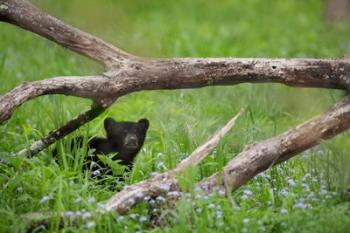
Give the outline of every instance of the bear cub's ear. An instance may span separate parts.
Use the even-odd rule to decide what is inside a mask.
[[[145,130],[146,132],[149,127],[149,123],[148,119],[142,118],[144,119],[140,119],[138,122],[140,126],[141,125],[144,130]]]
[[[104,127],[107,132],[107,130],[108,128],[112,126],[112,125],[117,123],[113,118],[109,117],[105,119],[104,122]]]

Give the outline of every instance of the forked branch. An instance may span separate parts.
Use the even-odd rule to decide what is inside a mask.
[[[0,97],[0,123],[8,120],[16,109],[25,102],[42,95],[60,94],[69,95],[92,99],[95,105],[104,108],[108,107],[121,96],[137,91],[148,90],[195,88],[216,85],[234,85],[242,83],[260,83],[265,82],[280,83],[292,86],[303,87],[333,88],[346,90],[350,89],[350,63],[348,59],[269,59],[211,58],[185,58],[163,59],[144,59],[129,54],[91,35],[66,24],[42,11],[33,5],[27,0],[0,0],[0,21],[8,22],[47,38],[68,49],[93,59],[105,65],[105,74],[86,77],[60,77],[23,84]],[[46,142],[41,146],[49,146]]]
[[[265,82],[286,84],[290,86],[305,87],[334,88],[347,90],[350,86],[350,64],[348,60],[291,59],[261,59],[209,58],[205,59],[189,58],[178,59],[156,60],[133,61],[128,69],[108,70],[105,75],[81,77],[59,77],[23,84],[4,95],[0,97],[0,123],[10,118],[11,114],[23,103],[38,96],[53,94],[62,94],[92,99],[97,105],[103,105],[107,102],[113,102],[120,97],[136,91],[151,90],[194,88],[217,85],[234,85],[242,83],[261,83]]]

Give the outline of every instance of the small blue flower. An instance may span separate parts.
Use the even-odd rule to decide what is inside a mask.
[[[247,189],[246,189],[242,192],[249,197],[250,196],[253,194],[251,190]]]
[[[97,176],[101,174],[100,170],[96,170],[92,172],[92,174],[93,176]]]
[[[140,223],[143,223],[147,221],[147,218],[145,216],[141,216],[139,219]]]
[[[281,215],[282,214],[288,214],[288,210],[283,208],[280,210]]]
[[[285,197],[288,196],[289,192],[288,188],[283,188],[280,192],[281,195]]]
[[[93,221],[88,222],[86,224],[86,228],[89,229],[95,227],[95,222]]]
[[[91,203],[95,202],[95,198],[93,197],[91,197],[87,199],[88,204],[89,203]]]
[[[296,182],[292,179],[288,179],[288,181],[287,181],[289,185],[293,187],[296,186]]]
[[[93,215],[89,212],[84,212],[82,215],[83,220],[84,219],[91,218],[92,216]]]
[[[43,203],[48,201],[52,199],[52,195],[46,195],[42,197],[40,201],[40,203]]]
[[[125,217],[123,216],[119,216],[115,219],[119,222],[121,222],[125,220]]]
[[[216,216],[217,218],[221,218],[223,215],[222,211],[220,210],[216,210]]]

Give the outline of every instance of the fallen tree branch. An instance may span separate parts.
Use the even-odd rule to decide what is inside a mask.
[[[26,0],[0,0],[0,21],[2,21],[10,23],[37,34],[55,42],[64,47],[93,59],[103,64],[107,67],[115,66],[119,66],[124,62],[128,60],[128,58],[132,56],[121,50],[116,48],[100,39],[86,33],[64,23],[56,18],[49,15],[42,11]]]
[[[249,146],[229,162],[224,168],[222,174],[217,173],[201,181],[199,185],[207,192],[211,192],[218,187],[222,187],[231,191],[237,189],[243,185],[248,181],[261,172],[276,164],[286,161],[296,155],[318,144],[323,140],[329,139],[350,128],[350,94],[335,105],[329,110],[321,115],[280,135]]]
[[[152,178],[130,186],[115,195],[108,200],[106,202],[103,208],[98,210],[101,214],[105,214],[109,212],[115,211],[121,214],[125,213],[129,208],[144,200],[145,197],[154,198],[167,192],[179,190],[177,178],[176,177],[184,172],[185,170],[195,166],[203,160],[206,156],[210,154],[224,136],[234,126],[236,121],[244,111],[242,108],[227,124],[203,144],[196,149],[191,155],[178,164],[178,166],[174,169],[158,175]],[[48,225],[51,219],[56,214],[52,213],[43,213],[38,212],[34,213],[30,213],[23,215],[24,219],[29,222],[30,226],[40,224]],[[62,220],[68,220],[73,221],[77,219],[82,218],[81,211],[74,212],[68,211],[69,212],[60,213],[59,215]]]
[[[96,103],[101,103],[101,100],[103,100],[102,94],[105,86],[112,85],[109,79],[105,77],[101,76],[82,76],[80,77],[57,77],[45,80],[36,81],[32,82],[27,82],[22,84],[5,94],[0,97],[0,123],[10,118],[14,111],[22,104],[27,101],[39,96],[51,94],[55,94],[72,95],[80,97],[90,98]],[[104,96],[108,96],[108,92],[107,95],[105,93]]]
[[[349,74],[350,70],[350,63],[346,60],[290,59],[238,59],[230,58],[222,59],[210,58],[204,59],[189,58],[185,59],[177,59],[137,62],[130,68],[126,70],[110,70],[103,76],[69,77],[58,77],[40,81],[31,82],[23,84],[4,95],[0,97],[0,123],[10,118],[15,109],[25,102],[38,96],[52,94],[61,94],[93,99],[99,106],[109,102],[113,103],[117,98],[136,91],[170,89],[196,88],[217,85],[234,85],[242,83],[261,83],[265,82],[280,83],[292,86],[348,89],[350,84]]]
[[[156,64],[135,68],[137,70],[141,70],[140,73],[131,73],[132,76],[112,78],[104,76],[66,77],[57,77],[45,80],[31,82],[23,84],[0,97],[0,123],[10,118],[15,109],[25,102],[37,96],[52,94],[57,94],[72,95],[92,99],[96,105],[105,108],[109,106],[119,97],[132,92],[144,90],[173,89],[180,88],[193,88],[211,85],[232,85],[244,82],[279,82],[295,86],[301,85],[306,83],[311,86],[324,85],[328,87],[346,88],[347,82],[345,75],[349,68],[349,64],[345,61],[339,62],[335,60],[333,65],[328,65],[332,60],[322,62],[313,59],[295,60],[257,59],[246,59],[242,62],[241,59],[204,59],[196,62],[191,59],[180,59],[175,62],[168,61],[168,65],[158,67]],[[41,149],[33,150],[38,152],[55,141],[42,138],[46,143],[40,145],[36,144],[31,147]],[[323,73],[324,80],[315,78],[319,73],[320,69]],[[272,66],[275,66],[281,76],[274,73]],[[79,127],[76,127],[70,131],[72,132]],[[328,69],[322,69],[325,65]],[[303,79],[298,77],[307,77]],[[143,71],[143,79],[141,76]]]
[[[22,104],[38,96],[56,94],[72,95],[93,100],[96,106],[107,107],[120,97],[136,91],[149,90],[191,88],[196,88],[215,85],[234,85],[242,83],[261,83],[266,82],[279,83],[291,86],[304,87],[333,88],[346,90],[350,89],[350,61],[346,58],[334,60],[330,59],[268,59],[214,58],[185,58],[163,59],[144,59],[129,54],[95,37],[66,24],[42,11],[26,0],[0,0],[0,21],[8,22],[47,38],[66,48],[95,60],[105,65],[105,71],[103,75],[99,75],[83,77],[60,77],[23,84],[17,87],[0,97],[0,123],[9,119],[15,110]]]

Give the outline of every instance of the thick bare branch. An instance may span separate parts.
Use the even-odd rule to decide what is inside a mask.
[[[118,67],[120,66],[129,59],[130,55],[123,51],[107,43],[100,39],[90,35],[64,23],[61,21],[43,12],[26,0],[0,0],[0,21],[8,22],[40,35],[57,43],[69,49],[78,53],[89,57],[109,67],[113,66]]]
[[[102,113],[105,109],[104,107],[97,106],[93,106],[90,110],[82,114],[81,114],[74,119],[71,120],[63,126],[51,132],[46,136],[40,140],[39,140],[35,142],[28,148],[22,150],[15,154],[18,156],[31,156],[41,151],[56,141],[60,139],[79,128],[81,126],[90,121],[94,119]]]
[[[10,118],[15,109],[25,102],[39,96],[51,94],[59,94],[90,98],[97,104],[105,107],[110,105],[114,100],[115,93],[119,86],[114,84],[111,79],[101,76],[88,76],[84,77],[77,76],[79,77],[57,77],[45,80],[24,83],[0,97],[0,123]],[[110,95],[109,90],[113,92],[113,101]]]
[[[0,97],[0,123],[10,118],[15,109],[23,103],[37,96],[51,94],[61,94],[77,96],[92,99],[98,106],[108,106],[119,97],[135,91],[166,89],[195,88],[213,85],[233,85],[246,82],[254,83],[271,82],[301,87],[313,87],[349,89],[350,85],[350,62],[346,59],[333,60],[325,59],[261,59],[211,58],[204,59],[196,58],[158,59],[146,60],[129,55],[97,38],[78,30],[41,11],[26,0],[0,0],[0,20],[14,24],[52,40],[72,50],[101,62],[107,66],[105,76],[77,77],[73,78],[61,77],[24,84],[14,89],[8,93]]]
[[[300,87],[326,88],[350,90],[350,59],[277,59],[255,58],[175,58],[173,59],[152,59],[142,61],[132,60],[127,68],[122,70],[116,70],[112,69],[105,72],[106,76],[117,79],[124,82],[133,83],[133,91],[140,90],[175,89],[188,88],[196,88],[215,85],[234,85],[242,83],[281,83],[289,86]]]
[[[306,150],[318,144],[322,141],[330,138],[350,128],[350,96],[347,96],[328,111],[316,118],[312,120],[273,138],[255,144],[248,147],[233,159],[225,166],[222,174],[214,174],[201,182],[202,189],[209,191],[218,186],[222,186],[226,189],[234,190],[240,187],[259,173],[274,165],[287,160],[301,152]]]
[[[48,94],[61,94],[77,96],[92,99],[102,106],[106,101],[110,102],[121,96],[135,91],[167,89],[194,88],[215,85],[233,85],[246,82],[255,83],[269,82],[280,83],[292,86],[348,89],[350,84],[350,64],[348,60],[291,59],[237,59],[233,58],[219,59],[212,58],[204,59],[189,58],[185,59],[154,60],[141,62],[133,61],[128,69],[118,70],[116,74],[112,69],[104,76],[76,77],[60,77],[24,84],[14,89],[0,98],[0,122],[4,121],[10,117],[15,108],[24,102],[36,96]]]
[[[178,59],[157,60],[153,60],[140,63],[135,62],[132,69],[124,75],[130,77],[138,83],[140,89],[169,89],[192,88],[215,85],[232,85],[242,83],[280,83],[291,86],[345,89],[350,89],[350,60],[344,59],[333,60],[329,59],[281,59],[249,58],[176,58]]]

